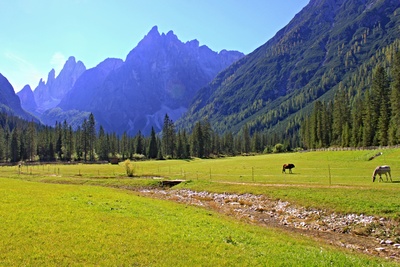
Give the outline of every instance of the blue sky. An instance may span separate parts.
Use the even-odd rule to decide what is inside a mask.
[[[16,91],[21,90],[24,85],[28,84],[34,89],[42,77],[45,81],[49,71],[54,68],[57,76],[69,55],[84,63],[87,68],[93,67],[108,57],[120,58],[125,60],[126,56],[150,30],[156,24],[160,33],[166,33],[171,30],[184,42],[197,39],[201,45],[206,45],[216,52],[223,49],[240,51],[246,54],[251,52],[274,36],[276,32],[282,28],[304,7],[308,4],[309,0],[286,0],[282,1],[270,0],[111,0],[0,0],[0,71],[10,82]]]

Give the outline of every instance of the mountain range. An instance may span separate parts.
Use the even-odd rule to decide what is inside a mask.
[[[224,50],[218,53],[213,51],[206,46],[200,46],[198,41],[194,40],[184,43],[171,31],[166,34],[160,34],[156,25],[150,31],[127,56],[125,60],[120,59],[108,58],[93,68],[87,70],[82,62],[76,62],[74,57],[70,57],[57,77],[54,77],[54,70],[50,71],[46,84],[41,80],[33,93],[33,100],[28,87],[18,93],[25,108],[40,117],[43,123],[53,125],[57,121],[65,119],[71,124],[78,124],[89,113],[93,113],[98,123],[107,131],[121,134],[124,132],[133,135],[140,131],[145,134],[149,134],[153,126],[157,131],[161,130],[164,117],[167,113],[171,119],[176,120],[186,111],[191,100],[197,91],[208,83],[222,70],[244,56],[241,52]]]
[[[148,133],[153,126],[159,132],[166,114],[175,121],[178,128],[192,129],[196,122],[206,119],[210,122],[214,130],[221,134],[228,132],[238,133],[247,124],[251,133],[261,131],[277,135],[298,131],[303,117],[309,115],[315,100],[332,99],[339,87],[351,86],[353,92],[366,90],[369,86],[372,68],[386,57],[384,51],[396,45],[400,38],[400,2],[396,0],[312,0],[291,21],[266,43],[247,55],[234,51],[213,52],[207,46],[200,46],[197,40],[182,43],[172,31],[161,35],[155,26],[124,59],[106,59],[94,68],[88,69],[71,57],[64,68],[69,78],[62,78],[66,85],[58,90],[53,88],[59,78],[54,78],[54,72],[50,72],[46,84],[42,80],[34,91],[27,87],[18,93],[24,108],[49,124],[66,119],[78,123],[90,112],[94,114],[97,122],[108,131],[133,134],[137,132]]]

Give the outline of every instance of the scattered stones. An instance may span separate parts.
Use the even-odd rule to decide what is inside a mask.
[[[199,206],[213,208],[240,219],[244,219],[265,224],[269,224],[274,223],[289,228],[295,228],[305,230],[324,232],[329,232],[337,234],[354,234],[354,236],[373,236],[379,238],[375,244],[381,245],[374,250],[378,252],[392,253],[391,257],[399,258],[398,249],[400,249],[400,244],[396,244],[390,239],[382,239],[384,237],[398,240],[399,236],[391,236],[392,230],[395,226],[387,218],[379,218],[362,214],[341,214],[313,208],[308,208],[296,206],[286,201],[270,199],[262,195],[198,192],[184,189],[180,190],[145,189],[140,192],[151,196]],[[344,248],[357,249],[361,251],[368,251],[368,249],[362,247],[362,243],[358,245],[350,244],[343,244]],[[373,251],[373,240],[369,247]]]

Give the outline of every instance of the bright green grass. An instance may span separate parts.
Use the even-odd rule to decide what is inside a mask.
[[[75,185],[63,185],[38,183],[13,179],[0,178],[0,197],[1,201],[0,218],[0,266],[7,266],[396,266],[396,263],[347,252],[314,242],[303,236],[287,233],[274,229],[268,229],[244,224],[207,210],[170,202],[145,198],[126,191],[102,187]]]
[[[262,194],[274,198],[287,200],[300,205],[327,209],[339,212],[350,212],[394,218],[400,218],[400,149],[383,149],[385,150],[343,151],[292,153],[216,159],[197,159],[188,161],[182,160],[148,161],[134,163],[136,178],[127,178],[125,172],[123,164],[117,165],[68,165],[22,166],[20,176],[18,167],[0,167],[0,177],[11,177],[21,179],[45,182],[96,185],[121,187],[125,188],[158,184],[158,180],[151,177],[159,176],[168,179],[185,179],[187,182],[180,185],[176,188],[187,188],[200,191],[227,192]],[[392,169],[393,183],[372,183],[371,175],[375,166],[389,164]],[[283,163],[295,163],[293,174],[281,174],[281,167]],[[378,152],[384,153],[371,161],[367,160]]]
[[[165,174],[172,173],[174,169],[182,169],[181,173],[169,176],[177,178],[185,178],[188,182],[179,186],[181,188],[188,188],[200,191],[229,192],[263,194],[273,198],[288,200],[301,205],[328,209],[332,211],[348,213],[352,212],[394,218],[400,218],[400,149],[384,149],[386,150],[363,151],[335,151],[277,154],[264,155],[251,157],[239,157],[214,160],[195,160],[191,162],[176,161],[152,162],[139,163],[143,169],[154,168],[153,164],[157,164],[159,169],[164,170]],[[384,182],[379,184],[377,179],[374,184],[371,177],[373,170],[377,165],[391,165],[393,183]],[[283,163],[293,163],[297,166],[293,170],[293,174],[282,174],[281,167]],[[371,161],[367,160],[378,152],[383,152],[383,154]]]

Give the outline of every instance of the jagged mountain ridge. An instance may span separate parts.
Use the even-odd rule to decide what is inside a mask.
[[[104,127],[106,131],[114,131],[120,134],[124,132],[135,135],[139,130],[143,133],[150,133],[151,127],[161,130],[163,120],[166,113],[174,120],[178,119],[186,110],[195,93],[209,82],[222,70],[245,55],[235,51],[222,51],[217,53],[205,46],[199,46],[199,42],[195,40],[184,43],[171,31],[166,34],[160,34],[156,25],[151,30],[127,56],[124,62],[113,59],[108,59],[94,68],[86,71],[78,78],[73,87],[60,102],[58,107],[65,111],[70,110],[84,111],[93,113],[98,123]]]
[[[46,110],[51,108],[56,107],[63,98],[73,87],[76,81],[86,69],[85,65],[80,61],[76,61],[74,56],[69,57],[64,66],[57,77],[55,77],[55,72],[53,68],[48,75],[47,81],[46,83],[40,80],[39,85],[35,88],[34,93],[35,101],[38,107],[37,112],[42,113]]]
[[[199,91],[184,117],[177,123],[179,127],[191,128],[198,120],[207,119],[220,134],[229,131],[238,132],[246,122],[252,131],[269,131],[273,134],[275,127],[286,123],[288,118],[331,90],[337,88],[339,82],[350,75],[364,62],[373,56],[377,49],[393,42],[400,37],[399,1],[389,0],[311,0],[309,4],[293,18],[291,22],[265,44],[223,71],[208,85]]]

